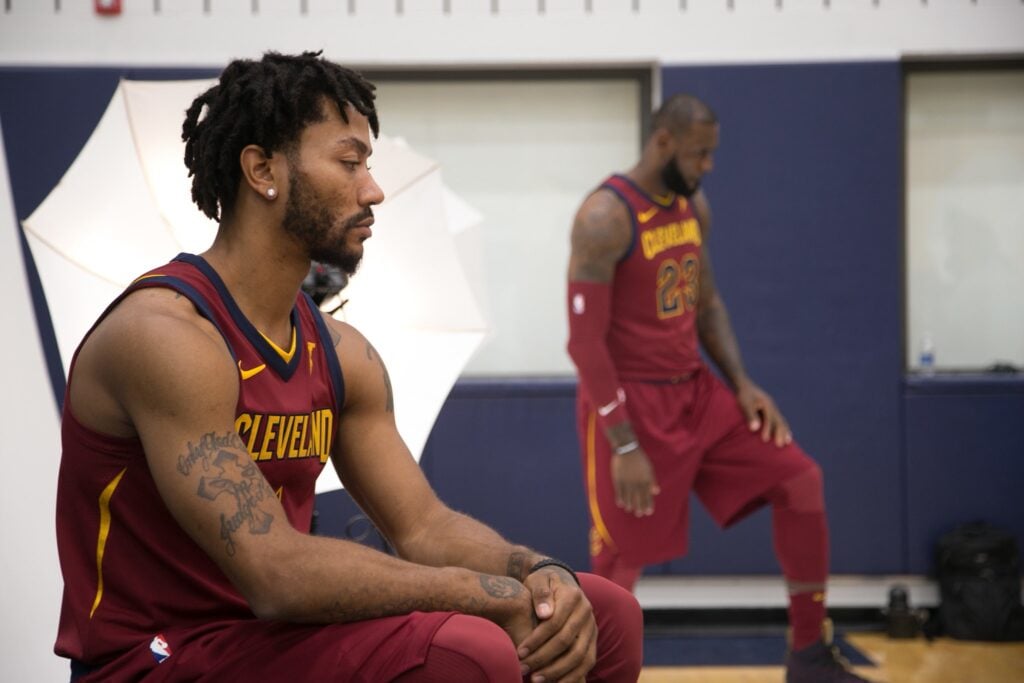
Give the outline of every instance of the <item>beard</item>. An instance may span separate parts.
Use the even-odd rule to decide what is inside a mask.
[[[693,184],[689,184],[679,170],[675,160],[670,160],[663,168],[661,172],[661,179],[668,189],[688,199],[694,195],[698,190],[700,186],[699,180]]]
[[[293,165],[291,171],[293,180],[282,223],[283,231],[297,238],[306,248],[310,259],[337,267],[348,276],[355,274],[362,257],[362,249],[352,249],[349,244],[349,232],[359,223],[373,216],[370,206],[347,219],[339,219],[322,202],[308,180],[307,176]]]

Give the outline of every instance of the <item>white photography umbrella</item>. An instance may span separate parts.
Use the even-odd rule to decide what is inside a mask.
[[[56,188],[23,224],[45,290],[65,371],[79,341],[107,304],[140,273],[182,252],[203,252],[213,240],[217,227],[192,204],[180,133],[185,109],[213,80],[167,82],[122,81],[93,134]],[[398,428],[418,460],[433,424],[456,378],[486,335],[486,326],[469,286],[455,246],[455,233],[477,226],[481,217],[444,186],[439,166],[401,142],[383,137],[374,142],[373,174],[386,195],[385,202],[375,210],[374,236],[367,242],[363,265],[342,293],[348,302],[336,315],[357,327],[377,348],[388,365],[393,387]],[[317,485],[318,493],[341,487],[332,468],[326,468]]]

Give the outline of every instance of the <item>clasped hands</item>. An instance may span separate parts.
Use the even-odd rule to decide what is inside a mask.
[[[528,576],[523,582],[526,588],[517,612],[504,627],[516,645],[524,675],[529,675],[531,683],[576,682],[585,680],[586,675],[596,662],[596,647],[597,627],[590,603],[580,587],[568,572],[558,567],[543,567]]]

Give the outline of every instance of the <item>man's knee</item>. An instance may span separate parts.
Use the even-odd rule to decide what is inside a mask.
[[[814,512],[823,512],[825,508],[823,476],[820,466],[811,460],[808,467],[792,477],[779,483],[767,496],[774,505],[785,507],[795,512],[807,513]]]
[[[597,661],[594,671],[602,681],[635,681],[639,675],[642,665],[643,627],[643,615],[639,604],[632,593],[601,577],[585,573],[579,573],[581,585],[593,609],[598,628]]]
[[[520,664],[516,649],[509,636],[501,627],[486,619],[468,615],[456,614],[449,618],[435,633],[423,665],[408,672],[398,679],[401,683],[438,683],[450,681],[465,681],[469,683],[488,683],[499,682],[520,683],[522,679]]]

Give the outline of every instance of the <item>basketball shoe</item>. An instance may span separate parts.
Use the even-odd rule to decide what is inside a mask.
[[[789,651],[786,660],[786,683],[872,683],[852,672],[848,661],[840,655],[838,648],[834,644],[834,631],[832,621],[827,618],[822,625],[822,639],[815,643],[798,651]]]

